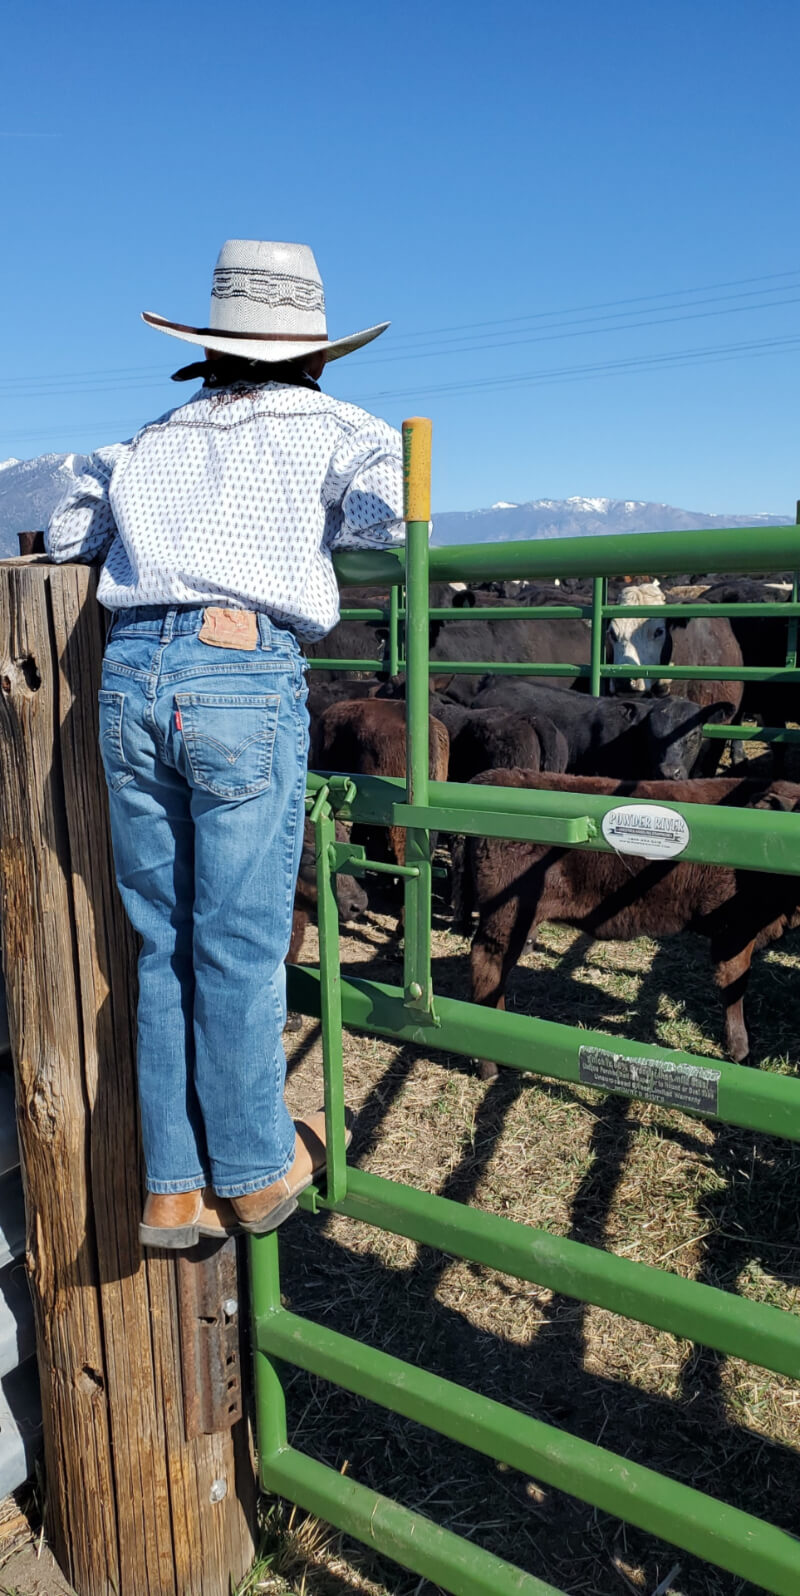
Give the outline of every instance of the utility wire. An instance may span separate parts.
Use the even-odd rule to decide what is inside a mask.
[[[792,337],[753,341],[648,355],[610,362],[599,362],[520,373],[511,373],[465,382],[456,381],[422,388],[418,386],[404,390],[381,390],[357,396],[357,403],[384,403],[406,398],[458,394],[479,391],[494,391],[518,386],[547,385],[557,382],[637,371],[656,370],[674,365],[682,366],[786,352],[800,346],[800,335]]]
[[[616,313],[606,317],[590,316],[587,321],[620,320],[620,327],[608,330],[624,330],[625,324],[620,318],[641,313],[614,308],[627,305],[651,305],[656,312],[672,309],[691,310],[691,305],[655,306],[654,301],[668,299],[680,300],[692,295],[754,283],[764,283],[800,276],[800,267],[793,270],[679,290],[673,290],[557,310],[543,311],[490,321],[469,323],[448,327],[393,334],[393,343],[405,343],[416,339],[447,338],[450,334],[469,333],[477,335],[480,346],[482,328],[507,327],[561,317],[562,321],[546,331],[544,336],[552,336],[560,326],[567,328],[580,323],[570,323],[564,319],[585,311],[600,311],[611,307]],[[13,390],[15,396],[44,397],[44,390],[63,384],[64,390],[75,393],[104,390],[94,386],[93,379],[116,379],[109,387],[129,387],[128,377],[137,379],[133,386],[143,386],[138,379],[152,375],[155,381],[164,380],[164,366],[104,368],[78,373],[71,371],[28,379],[34,386],[25,391],[26,377],[4,379],[6,388]],[[800,285],[784,283],[782,288],[752,290],[749,294],[721,295],[716,299],[698,300],[696,304],[720,303],[725,299],[755,297],[763,293],[775,294]],[[402,352],[394,356],[367,358],[361,365],[382,363],[389,360],[413,358],[443,352],[436,350]],[[788,301],[766,301],[760,306],[736,308],[767,308],[770,303],[784,303]],[[76,387],[76,378],[81,382],[89,380],[89,387]],[[634,325],[659,325],[659,320]],[[456,337],[453,342],[467,342]]]
[[[473,353],[495,348],[515,347],[532,343],[542,343],[595,335],[663,326],[683,322],[775,308],[800,302],[800,294],[783,299],[765,302],[759,305],[731,306],[718,310],[691,311],[676,315],[664,315],[654,318],[613,326],[582,326],[576,330],[552,330],[486,341],[468,344],[458,350],[447,346],[397,354],[362,362],[365,367],[403,361]]]
[[[652,318],[612,326],[566,325],[562,331],[558,325],[545,331],[497,339],[484,334],[479,342],[465,343],[462,348],[444,347],[423,349],[362,361],[360,365],[362,369],[403,361],[427,359],[483,352],[487,350],[558,341],[676,324],[684,322],[767,310],[800,303],[800,293],[780,299],[745,305],[727,305],[724,309],[706,310],[683,309],[677,315],[661,314]],[[4,391],[13,396],[14,401],[90,393],[144,391],[165,383],[163,369],[155,368],[152,381],[142,381],[138,376],[108,381],[103,373],[101,380],[80,387],[69,381],[53,379],[51,385],[45,388],[39,385],[26,388],[24,384],[0,383],[0,400]]]
[[[598,362],[520,373],[508,373],[469,382],[455,382],[422,388],[418,386],[403,390],[383,390],[353,396],[352,402],[385,404],[409,398],[458,396],[475,392],[496,392],[516,387],[545,386],[564,382],[630,375],[733,360],[745,360],[787,353],[800,347],[800,335],[789,337],[701,347],[610,362]],[[129,436],[142,425],[142,417],[138,417],[111,425],[108,416],[97,422],[80,421],[81,432],[95,431],[107,440]],[[9,440],[32,440],[53,434],[55,424],[46,429],[3,432],[2,436]]]
[[[585,305],[569,307],[556,311],[544,311],[490,321],[462,324],[441,328],[422,330],[418,332],[395,335],[400,338],[439,336],[445,333],[474,330],[479,327],[491,327],[504,325],[522,320],[533,320],[558,315],[565,316],[587,311],[593,311],[633,304],[640,304],[664,298],[676,298],[692,294],[709,292],[718,289],[777,280],[781,278],[798,276],[799,267],[788,271],[710,284],[706,284],[691,288],[666,291]]]

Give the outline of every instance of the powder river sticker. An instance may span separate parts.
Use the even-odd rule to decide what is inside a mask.
[[[582,1046],[579,1050],[580,1081],[600,1088],[703,1114],[717,1114],[720,1070],[692,1064],[625,1055],[596,1047]]]
[[[673,858],[684,851],[690,839],[690,829],[684,818],[677,811],[655,804],[632,803],[616,807],[605,814],[601,824],[603,838],[619,853],[634,855],[653,860]]]

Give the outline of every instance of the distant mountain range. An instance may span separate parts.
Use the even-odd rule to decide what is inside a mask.
[[[42,529],[69,486],[69,465],[80,470],[85,456],[64,454],[46,454],[24,462],[13,458],[0,462],[0,557],[19,553],[17,532]]]
[[[586,535],[725,527],[791,524],[792,518],[765,514],[709,515],[660,503],[574,497],[563,500],[540,499],[517,505],[501,501],[486,509],[438,513],[435,518],[433,542],[436,546]],[[0,556],[18,553],[17,532],[42,528],[65,491],[71,470],[80,469],[85,456],[47,453],[28,461],[10,459],[0,463]]]
[[[594,498],[572,497],[565,500],[542,499],[519,504],[500,502],[486,509],[438,514],[434,522],[434,544],[445,545],[641,532],[692,530],[702,528],[791,524],[793,518],[762,514],[740,515],[710,515],[661,503]]]

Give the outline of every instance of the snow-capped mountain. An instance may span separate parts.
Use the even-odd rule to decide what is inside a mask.
[[[660,503],[574,496],[565,500],[540,499],[519,505],[500,501],[489,508],[471,511],[441,513],[435,516],[433,542],[438,545],[519,540],[616,533],[677,530],[722,527],[790,524],[795,517],[759,514],[743,515],[732,514],[712,515]]]
[[[70,469],[80,469],[84,457],[75,455],[47,454],[23,462],[13,458],[0,463],[0,557],[18,553],[17,532],[42,529],[69,485]]]
[[[657,503],[574,496],[565,500],[541,499],[521,504],[499,501],[487,509],[438,513],[435,517],[433,542],[438,545],[503,541],[637,531],[677,530],[719,526],[789,524],[794,517],[758,514],[710,515]],[[84,457],[75,455],[47,454],[23,462],[12,458],[0,463],[0,556],[18,553],[17,532],[42,528],[65,491],[72,471],[80,470]]]

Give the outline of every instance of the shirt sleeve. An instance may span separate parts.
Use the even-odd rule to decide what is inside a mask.
[[[323,487],[323,502],[327,511],[340,511],[339,523],[329,546],[334,549],[387,547],[404,541],[402,454],[401,438],[398,431],[377,418],[371,418],[340,441],[333,455]]]
[[[88,563],[105,561],[117,532],[109,497],[110,482],[114,467],[121,457],[127,445],[119,444],[99,450],[85,458],[79,470],[71,469],[72,479],[64,496],[51,516],[45,535],[45,547],[51,558],[58,563],[73,561]]]

